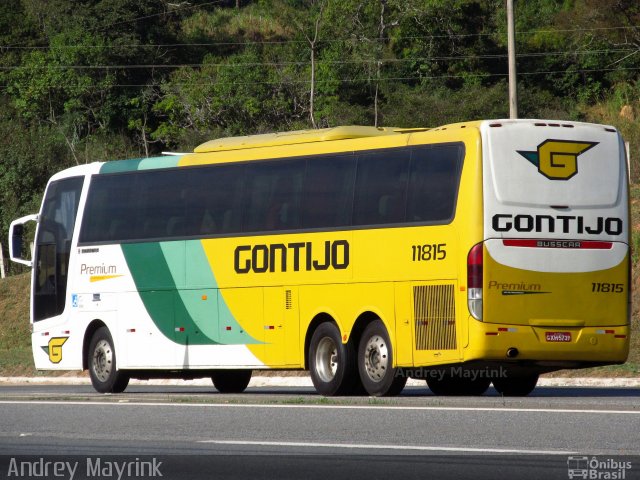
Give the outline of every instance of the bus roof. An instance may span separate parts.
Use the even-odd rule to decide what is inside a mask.
[[[458,131],[488,128],[500,130],[504,127],[510,131],[514,128],[541,127],[571,127],[591,124],[569,121],[556,121],[529,119],[497,119],[493,120],[477,120],[444,125],[433,128],[425,127],[406,128],[359,126],[339,126],[330,128],[302,130],[220,138],[208,141],[196,147],[192,153],[171,154],[157,157],[110,161],[100,165],[99,173],[111,173],[182,166],[189,166],[266,158],[280,157],[307,154],[312,149],[314,153],[326,153],[334,151],[333,143],[351,139],[357,142],[347,147],[358,149],[365,145],[369,148],[376,148],[401,145],[411,141],[412,134],[430,133],[437,136],[444,134],[441,141],[449,141],[456,136]],[[595,125],[595,127],[616,131],[613,127]],[[70,173],[66,171],[60,174],[67,177]]]
[[[319,142],[391,135],[396,135],[408,132],[416,131],[416,129],[403,129],[387,127],[353,126],[340,126],[331,128],[304,130],[243,136],[220,138],[203,143],[194,149],[194,153],[201,153],[244,149],[285,145]],[[428,129],[419,129],[423,131]]]

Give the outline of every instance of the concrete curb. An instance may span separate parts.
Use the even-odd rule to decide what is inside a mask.
[[[573,387],[606,388],[640,388],[640,378],[629,378],[565,377],[542,377],[538,383],[539,387]],[[90,385],[89,377],[0,377],[0,385],[23,385],[27,384],[38,385]],[[251,381],[248,387],[313,387],[311,380],[309,376],[263,376],[255,375]],[[193,380],[159,379],[147,380],[132,380],[131,385],[184,386],[213,386],[210,379],[204,378]],[[408,379],[407,386],[425,386],[425,381],[418,379]]]

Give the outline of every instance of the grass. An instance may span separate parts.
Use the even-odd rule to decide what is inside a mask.
[[[0,280],[0,376],[32,376],[37,374],[33,362],[30,344],[29,304],[29,290],[30,274],[22,274]]]

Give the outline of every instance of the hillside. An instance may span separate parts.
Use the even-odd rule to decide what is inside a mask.
[[[0,376],[31,375],[35,374],[30,344],[29,311],[29,274],[22,274],[0,280]]]
[[[256,0],[180,2],[153,0],[3,0],[0,4],[0,120],[0,230],[5,233],[11,220],[37,209],[47,178],[63,168],[92,161],[150,156],[167,150],[186,151],[211,138],[342,125],[426,127],[484,118],[503,118],[509,116],[506,3],[493,0],[393,0],[383,1],[341,0]],[[590,121],[615,125],[631,144],[634,180],[640,180],[640,127],[640,54],[640,3],[614,0],[529,0],[516,3],[516,46],[518,74],[518,109],[520,117]]]

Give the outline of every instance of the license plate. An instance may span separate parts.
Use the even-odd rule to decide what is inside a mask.
[[[546,341],[549,342],[571,342],[572,338],[570,332],[546,332]]]

